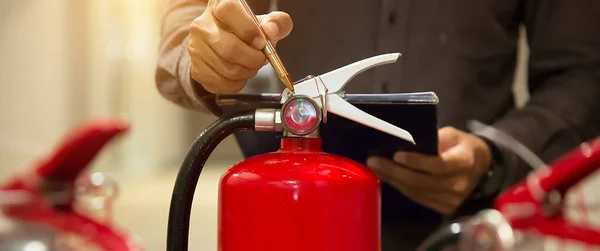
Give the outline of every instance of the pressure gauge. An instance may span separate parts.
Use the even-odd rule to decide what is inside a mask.
[[[299,96],[293,96],[284,103],[281,114],[282,118],[282,125],[289,133],[300,136],[304,136],[313,132],[318,128],[320,121],[320,115],[319,106],[310,97],[298,95]]]

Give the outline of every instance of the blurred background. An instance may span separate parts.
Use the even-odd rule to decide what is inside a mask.
[[[164,250],[167,213],[172,187],[178,166],[189,145],[198,133],[215,120],[214,116],[187,111],[172,104],[160,96],[154,85],[154,70],[157,53],[160,20],[167,0],[103,0],[99,1],[65,0],[0,0],[0,133],[0,176],[2,180],[30,165],[53,148],[69,129],[88,119],[112,115],[122,115],[132,122],[131,131],[105,149],[94,164],[94,170],[106,172],[120,183],[120,195],[115,206],[116,221],[141,237],[149,250]],[[216,250],[216,185],[223,169],[241,159],[241,152],[233,140],[229,137],[215,152],[200,182],[194,208],[192,244],[207,250]]]
[[[4,179],[30,165],[39,157],[49,152],[68,130],[77,124],[90,118],[121,114],[132,122],[131,131],[105,149],[94,164],[94,170],[106,172],[120,183],[120,197],[116,200],[115,221],[140,236],[149,250],[164,250],[168,205],[175,176],[182,158],[195,136],[214,120],[214,116],[187,111],[172,104],[160,96],[154,85],[154,70],[157,53],[160,20],[167,0],[0,0],[0,137],[0,178]],[[216,204],[218,179],[225,169],[241,159],[241,153],[231,136],[215,150],[200,180],[194,204],[191,233],[192,250],[216,250]],[[515,91],[519,105],[527,100],[524,65],[527,59],[526,41],[521,40],[520,61],[515,80]],[[258,77],[261,83],[274,83],[269,66]],[[266,91],[278,91],[282,88],[275,84],[249,86]]]

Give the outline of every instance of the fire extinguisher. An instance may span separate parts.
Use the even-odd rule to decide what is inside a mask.
[[[145,249],[138,237],[124,230],[113,221],[111,211],[112,203],[118,193],[115,181],[99,172],[88,172],[97,155],[112,141],[129,130],[131,124],[118,117],[110,117],[101,119],[90,119],[72,129],[49,154],[42,157],[30,168],[11,177],[0,184],[0,217],[0,250],[6,251],[25,250],[94,250],[117,251],[140,251]]]
[[[415,144],[411,134],[404,130],[364,112],[345,101],[341,91],[348,81],[361,72],[379,65],[395,62],[401,54],[391,53],[364,59],[319,76],[305,78],[294,85],[295,91],[285,90],[281,95],[281,109],[260,109],[219,119],[200,134],[188,151],[177,176],[171,202],[168,224],[167,251],[187,251],[190,218],[193,196],[200,174],[210,154],[221,141],[229,135],[240,130],[279,131],[283,133],[280,150],[245,159],[228,169],[220,179],[218,204],[218,251],[329,251],[333,250],[356,251],[381,251],[381,206],[380,183],[375,174],[362,164],[348,158],[323,152],[318,128],[321,122],[326,122],[328,112],[338,115]]]

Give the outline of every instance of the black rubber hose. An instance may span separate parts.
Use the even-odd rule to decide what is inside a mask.
[[[207,160],[212,152],[221,141],[234,132],[241,130],[254,130],[254,122],[255,120],[254,111],[219,119],[211,125],[196,138],[186,154],[176,180],[172,196],[168,220],[167,241],[167,251],[188,251],[189,227],[193,197],[202,170]]]

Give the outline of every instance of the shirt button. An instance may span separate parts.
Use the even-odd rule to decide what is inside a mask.
[[[391,25],[395,25],[396,23],[396,15],[393,11],[392,13],[389,13],[388,18],[388,23]]]

